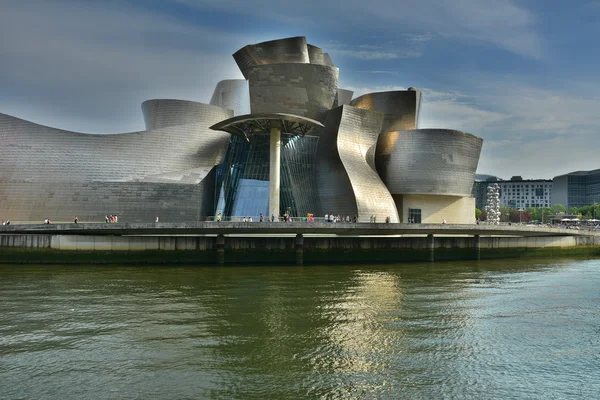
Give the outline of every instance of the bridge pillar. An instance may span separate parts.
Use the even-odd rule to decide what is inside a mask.
[[[434,257],[435,249],[435,244],[434,235],[430,233],[427,237],[428,260],[428,261],[433,262],[434,262],[435,256]]]
[[[475,260],[479,260],[481,259],[480,248],[480,235],[474,235],[474,246]]]
[[[225,260],[224,256],[225,246],[225,238],[223,234],[218,234],[216,238],[216,244],[217,260],[217,264],[222,265],[224,265]]]
[[[297,234],[295,240],[296,261],[296,265],[303,265],[303,256],[304,238],[302,234]]]

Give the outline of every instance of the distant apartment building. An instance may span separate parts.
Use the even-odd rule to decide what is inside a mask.
[[[496,183],[500,186],[500,206],[516,209],[523,209],[531,207],[551,207],[552,203],[553,181],[540,179],[538,180],[525,180],[518,176],[513,176],[510,180],[490,179],[474,182],[472,194],[475,198],[477,208],[482,209],[485,207],[487,199],[487,187]]]
[[[567,208],[578,207],[600,203],[600,169],[589,171],[578,171],[554,177],[554,190],[552,196],[552,200],[553,204],[561,204]]]

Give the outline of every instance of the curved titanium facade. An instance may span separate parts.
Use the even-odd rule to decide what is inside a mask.
[[[142,111],[147,130],[153,130],[180,125],[203,123],[206,117],[210,118],[212,114],[223,115],[223,108],[207,104],[189,101],[168,99],[155,99],[142,102]]]
[[[308,44],[307,46],[309,57],[309,63],[319,65],[328,65],[326,62],[324,54],[321,48],[318,47],[313,45]]]
[[[229,109],[233,111],[234,116],[250,114],[250,98],[248,81],[241,79],[222,80],[217,84],[210,101],[210,104],[224,108]]]
[[[380,112],[384,114],[384,122],[382,128],[382,133],[393,131],[414,129],[418,129],[418,120],[421,101],[421,93],[418,89],[410,88],[405,91],[397,91],[379,92],[366,94],[355,99],[350,102],[351,106],[362,109]]]
[[[250,89],[250,102],[252,114],[263,113],[284,113],[297,115],[323,122],[327,112],[333,107],[337,92],[339,70],[335,67],[309,64],[273,64],[256,66],[248,69],[248,77]]]
[[[375,170],[375,153],[377,141],[383,120],[383,114],[347,106],[341,106],[329,112],[325,124],[326,128],[322,131],[317,158],[317,187],[323,213],[357,216],[360,222],[370,222],[371,216],[375,216],[379,222],[384,222],[388,216],[391,222],[400,222],[393,198]]]
[[[336,99],[334,103],[334,107],[337,107],[343,105],[350,105],[354,91],[343,89],[338,88],[337,91],[337,95]]]
[[[259,65],[287,63],[311,63],[307,42],[305,37],[301,36],[264,42],[256,44],[248,45],[237,51],[233,56],[244,77],[248,80],[248,70],[252,67]],[[313,48],[313,56],[317,56],[316,52]]]
[[[376,155],[377,165],[381,177],[392,194],[429,194],[459,196],[470,196],[483,140],[479,137],[461,131],[441,129],[419,129],[384,133],[379,138]]]
[[[99,135],[76,133],[43,126],[0,113],[0,201],[5,218],[15,220],[71,220],[75,214],[83,221],[88,220],[102,221],[105,214],[117,214],[123,222],[152,221],[157,214],[164,221],[198,220],[203,216],[212,214],[214,207],[214,167],[221,162],[229,140],[229,134],[209,130],[209,125],[232,116],[232,111],[200,103],[171,100],[154,100],[143,103],[144,118],[149,131],[119,134]]]

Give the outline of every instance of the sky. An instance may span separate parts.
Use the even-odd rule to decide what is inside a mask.
[[[600,168],[598,153],[600,146],[600,45],[600,0],[557,1],[553,0],[360,0],[101,0],[0,0],[0,112],[52,127],[80,132],[113,133],[144,130],[141,103],[150,98],[170,98],[208,102],[218,80],[243,78],[231,55],[246,44],[295,36],[306,36],[308,41],[329,53],[340,70],[340,88],[354,90],[354,96],[376,91],[403,90],[413,85],[423,91],[420,128],[443,128],[463,130],[485,139],[477,172],[507,179],[516,174],[526,179],[548,178],[574,171]]]

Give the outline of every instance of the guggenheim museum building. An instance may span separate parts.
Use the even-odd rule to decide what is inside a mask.
[[[475,202],[471,192],[483,140],[469,133],[446,129],[419,129],[421,92],[413,87],[403,91],[377,92],[354,97],[352,92],[338,87],[339,70],[321,48],[308,44],[304,37],[294,37],[245,46],[232,55],[245,79],[224,80],[217,84],[209,104],[180,100],[164,99],[148,100],[141,105],[146,131],[112,134],[85,134],[48,127],[0,113],[0,219],[16,221],[71,220],[77,215],[80,221],[104,221],[105,215],[114,214],[123,222],[152,222],[157,215],[164,222],[205,221],[219,214],[223,217],[282,215],[287,212],[294,216],[333,214],[356,217],[361,222],[377,221],[429,223],[475,223]]]

